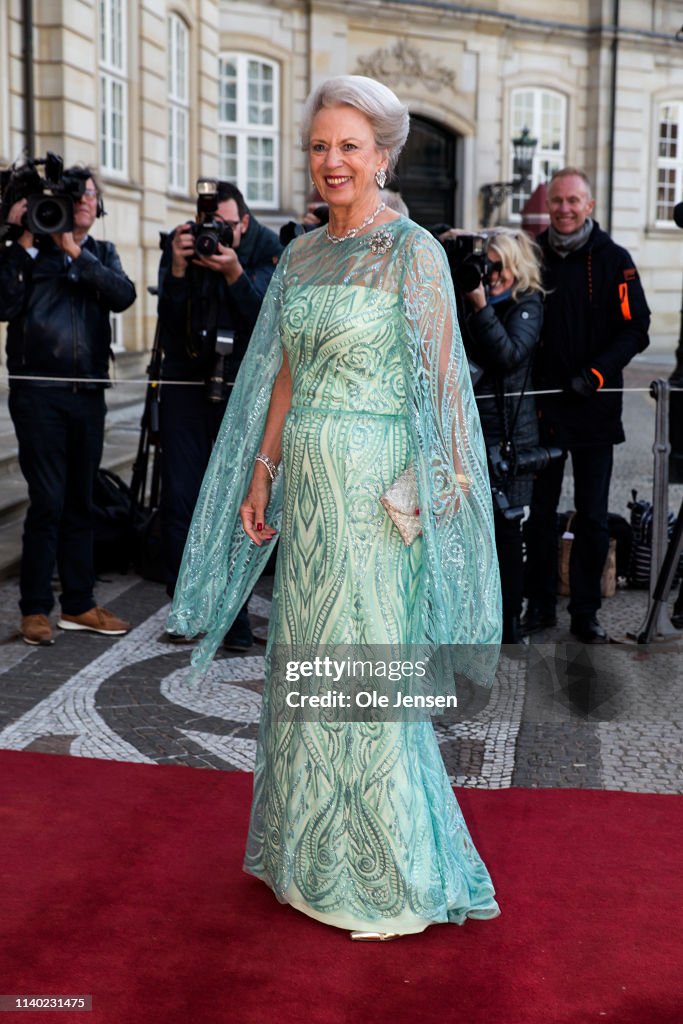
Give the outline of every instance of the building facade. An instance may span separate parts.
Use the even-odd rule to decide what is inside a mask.
[[[555,167],[569,163],[583,167],[595,182],[596,217],[637,259],[653,314],[653,350],[673,353],[679,333],[683,263],[683,232],[673,222],[674,205],[683,200],[683,18],[680,3],[667,0],[556,0],[551,10],[532,0],[451,3],[446,0],[47,0],[7,0],[0,8],[0,163],[7,166],[29,148],[35,157],[49,149],[63,154],[67,163],[86,162],[100,169],[108,215],[96,230],[114,241],[141,297],[116,328],[122,344],[133,351],[149,347],[154,330],[155,302],[144,290],[155,283],[159,234],[193,214],[197,175],[216,175],[237,181],[257,217],[274,227],[304,214],[309,184],[306,161],[298,142],[298,118],[309,88],[328,75],[351,72],[371,75],[391,86],[411,110],[412,132],[398,169],[400,187],[415,219],[424,224],[447,222],[475,231],[483,219],[482,185],[514,182],[512,141],[525,127],[537,141],[530,179],[503,190],[504,202],[491,213],[495,222],[518,223],[525,198]]]

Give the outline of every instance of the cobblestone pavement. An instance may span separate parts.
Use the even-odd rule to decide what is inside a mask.
[[[0,748],[38,751],[150,763],[249,771],[253,766],[263,678],[263,660],[272,580],[261,579],[249,608],[259,641],[246,655],[220,653],[203,683],[186,685],[191,648],[169,644],[162,639],[168,607],[163,587],[133,575],[109,575],[98,587],[98,601],[135,624],[130,634],[117,640],[79,632],[60,633],[53,647],[29,648],[16,636],[18,585],[14,579],[0,584]],[[457,720],[434,720],[447,769],[455,784],[481,788],[530,787],[579,787],[667,793],[683,793],[683,690],[680,683],[683,634],[664,637],[647,647],[633,643],[628,634],[638,633],[644,622],[648,600],[646,591],[622,589],[604,603],[600,616],[615,644],[587,649],[572,641],[562,600],[557,627],[539,635],[525,658],[504,650],[492,690],[460,687]],[[625,396],[628,444],[617,447],[611,509],[625,515],[631,487],[651,498],[653,401],[642,391]],[[631,367],[628,383],[645,387],[656,376],[651,367]],[[671,487],[669,506],[677,510],[683,487]],[[564,492],[567,507],[571,507],[571,482],[568,478]]]
[[[18,585],[13,580],[0,586],[0,607],[4,629],[0,649],[0,747],[139,762],[249,771],[253,766],[263,678],[264,643],[257,643],[246,655],[220,653],[206,678],[195,686],[186,685],[191,648],[169,644],[163,638],[168,605],[162,586],[131,576],[112,576],[99,584],[98,600],[136,624],[130,634],[117,640],[84,633],[62,632],[50,648],[27,647],[13,632]],[[590,649],[570,641],[566,615],[519,659],[504,650],[492,690],[461,687],[457,720],[434,721],[448,772],[457,785],[486,788],[551,786],[683,793],[683,698],[679,678],[683,640],[667,640],[646,648],[629,641],[626,632],[637,631],[645,614],[646,593],[624,590],[604,604],[601,618],[618,643]],[[262,579],[249,607],[257,633],[265,639],[271,580]]]

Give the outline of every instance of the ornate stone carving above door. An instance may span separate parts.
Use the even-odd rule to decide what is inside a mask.
[[[456,89],[456,74],[454,70],[447,67],[427,53],[422,52],[415,46],[400,39],[391,48],[379,48],[367,57],[357,59],[357,73],[377,79],[387,84],[405,84],[410,85],[421,82],[431,90],[447,87],[451,89]]]

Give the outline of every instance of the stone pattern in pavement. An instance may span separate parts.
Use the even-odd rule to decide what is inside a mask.
[[[162,639],[168,607],[164,588],[133,575],[112,575],[98,584],[98,601],[136,625],[130,634],[117,640],[84,633],[62,633],[50,648],[30,648],[18,639],[17,580],[0,582],[0,747],[162,764],[180,764],[225,770],[252,770],[263,682],[263,642],[241,657],[221,651],[203,682],[187,685],[191,647],[172,645]],[[665,793],[683,793],[680,766],[683,756],[683,693],[678,682],[683,641],[680,633],[643,648],[628,638],[644,624],[648,600],[647,591],[623,589],[604,603],[600,616],[615,643],[603,648],[581,648],[569,634],[565,599],[559,603],[558,626],[539,635],[525,659],[502,655],[494,686],[489,693],[462,694],[462,713],[456,721],[435,720],[437,736],[450,777],[457,785],[487,788],[555,786],[603,788]],[[616,448],[611,508],[623,514],[633,485],[641,496],[651,497],[654,406],[646,393],[625,395],[627,444]],[[272,579],[260,580],[250,609],[260,642],[266,637]],[[635,362],[627,371],[627,384],[646,387],[655,376],[666,376],[670,370]],[[670,488],[670,507],[676,509],[683,495],[682,486]],[[566,473],[564,507],[571,507],[571,472]]]
[[[99,585],[99,600],[136,624],[130,634],[117,640],[84,633],[61,633],[51,648],[30,648],[7,629],[0,650],[0,747],[151,763],[247,771],[253,768],[263,679],[263,644],[257,644],[245,656],[221,652],[203,681],[188,685],[187,676],[192,648],[163,640],[168,603],[162,586],[131,576],[114,576]],[[493,688],[463,701],[463,714],[455,722],[435,720],[437,736],[449,774],[456,785],[485,788],[550,786],[683,793],[680,765],[683,752],[683,697],[677,679],[682,643],[646,649],[630,643],[588,649],[571,641],[562,612],[559,625],[542,636],[523,659],[503,653]],[[612,632],[624,634],[640,622],[646,602],[645,592],[623,590],[604,605],[603,619]],[[264,578],[259,584],[250,609],[257,631],[265,635],[272,580]],[[0,584],[0,608],[8,613],[17,595],[16,581]]]

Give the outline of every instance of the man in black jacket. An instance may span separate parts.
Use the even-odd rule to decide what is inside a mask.
[[[30,503],[24,526],[20,587],[21,635],[30,645],[48,645],[54,641],[49,617],[54,603],[51,581],[56,562],[62,587],[60,628],[121,636],[131,625],[96,605],[94,594],[92,489],[102,452],[105,410],[104,391],[111,343],[110,312],[122,312],[136,300],[135,286],[125,275],[113,243],[94,240],[88,233],[102,209],[99,189],[91,169],[75,167],[65,173],[82,184],[82,194],[74,200],[73,231],[36,237],[25,228],[26,197],[14,201],[6,216],[13,226],[16,240],[0,249],[0,319],[9,321],[7,336],[7,366],[10,379],[9,409],[17,433],[20,465],[28,486]]]
[[[536,363],[536,386],[540,389],[562,389],[562,394],[539,397],[541,443],[564,449],[565,459],[553,461],[535,482],[527,530],[527,594],[529,601],[523,626],[529,634],[556,623],[557,549],[556,516],[567,452],[572,456],[576,512],[570,564],[570,613],[572,634],[584,643],[603,643],[609,640],[596,615],[601,603],[600,580],[608,548],[608,502],[614,445],[625,440],[621,419],[622,394],[607,390],[623,388],[622,370],[635,355],[647,348],[650,314],[636,268],[628,252],[614,243],[591,217],[595,203],[585,172],[568,167],[554,173],[548,191],[551,226],[537,238],[544,254],[544,285],[547,291],[542,335]]]
[[[220,181],[218,185],[215,219],[231,227],[231,245],[218,244],[214,255],[198,257],[191,223],[182,224],[172,233],[161,260],[159,275],[159,314],[163,354],[162,379],[169,381],[191,381],[191,385],[162,384],[160,418],[162,450],[161,522],[167,592],[173,595],[193,510],[230,393],[282,249],[276,234],[263,226],[250,214],[241,192],[232,183]],[[247,649],[253,641],[245,604],[224,642],[231,649]]]

